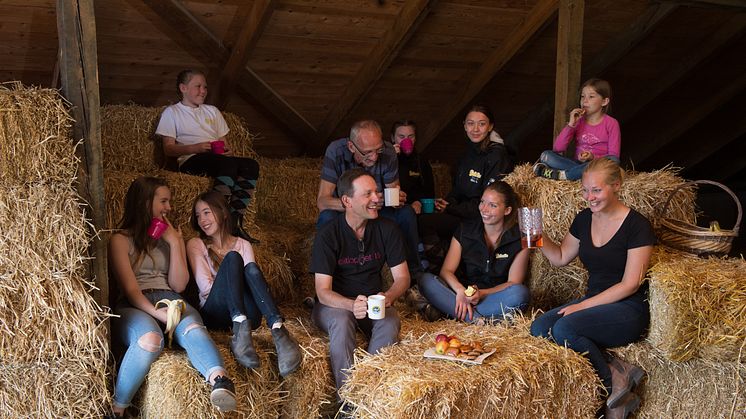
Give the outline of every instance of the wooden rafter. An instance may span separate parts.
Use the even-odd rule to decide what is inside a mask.
[[[402,48],[415,32],[434,5],[437,0],[411,0],[404,3],[391,28],[368,56],[358,73],[319,126],[316,139],[310,144],[312,152],[317,152],[323,149],[330,137],[347,116],[364,98],[398,54]]]
[[[703,7],[703,6],[712,7],[731,8],[746,9],[746,3],[742,0],[676,0],[675,2],[680,5],[694,6],[698,6]]]
[[[182,38],[174,41],[185,47],[186,51],[202,61],[209,68],[221,68],[229,60],[230,52],[221,41],[217,38],[177,0],[140,0],[157,14],[162,23],[174,31]],[[315,137],[316,129],[278,93],[272,89],[254,72],[245,67],[240,70],[238,77],[240,87],[250,86],[251,90],[244,92],[253,97],[273,115],[277,118],[278,122],[284,124],[289,131],[294,133],[302,140]]]
[[[246,67],[249,54],[255,45],[264,29],[274,9],[274,0],[254,0],[252,7],[247,20],[243,26],[235,43],[231,51],[230,56],[221,73],[216,94],[216,106],[221,109],[225,108],[236,85],[237,78],[241,74],[241,70]]]
[[[692,53],[688,56],[684,57],[670,72],[666,72],[663,78],[654,84],[654,88],[642,91],[637,94],[635,103],[627,107],[616,115],[620,122],[626,121],[643,109],[649,103],[672,86],[708,57],[725,45],[730,40],[735,36],[741,34],[746,24],[746,15],[742,14],[737,14],[721,25],[718,30],[703,40],[703,42],[695,47],[692,45]]]
[[[677,153],[668,159],[685,168],[689,167],[693,167],[701,163],[732,142],[746,134],[746,119],[739,115],[720,127],[716,135],[706,138],[705,142],[702,137],[693,138],[690,142],[685,145],[682,144]]]
[[[740,158],[730,158],[727,164],[724,165],[723,156],[743,156],[746,152],[746,141],[742,135],[719,150],[718,153],[714,154],[707,159],[688,169],[685,173],[700,176],[713,180],[723,182],[734,176],[742,171],[746,168],[746,159]],[[739,181],[743,183],[743,179]]]
[[[582,60],[582,45],[584,21],[584,0],[560,0],[559,6],[555,88],[554,137],[558,134],[567,122],[568,112],[577,105],[577,94],[580,84]]]
[[[417,149],[424,150],[442,130],[485,86],[550,20],[557,12],[558,0],[539,0],[529,13],[521,26],[511,33],[507,39],[490,55],[469,80],[465,80],[460,84],[466,87],[454,98],[451,106],[445,108],[442,113],[432,118],[422,135],[418,134]]]
[[[85,182],[80,182],[79,191],[86,200],[91,210],[89,215],[95,230],[100,231],[106,228],[106,205],[104,189],[101,138],[101,124],[95,17],[93,0],[57,0],[56,8],[59,45],[59,67],[63,94],[72,105],[72,111],[75,122],[73,129],[74,140],[83,139],[82,159]],[[107,253],[105,240],[98,235],[94,235],[91,245],[92,260],[91,271],[95,281],[94,299],[100,304],[109,304],[108,295]]]
[[[650,138],[645,141],[638,141],[629,153],[633,161],[645,167],[646,160],[652,156],[656,150],[670,143],[699,122],[708,115],[719,108],[737,94],[741,93],[746,86],[746,74],[742,74],[726,87],[715,92],[712,96],[701,102],[695,107],[690,109],[682,115],[678,116],[675,122],[667,126],[666,132],[660,133],[656,132],[654,138]]]
[[[673,12],[678,6],[672,3],[653,4],[625,30],[607,44],[599,54],[589,63],[582,70],[581,80],[601,74],[607,68],[614,64],[631,50],[637,44],[647,36],[659,23]],[[531,134],[551,118],[554,106],[554,97],[549,97],[505,137],[506,141],[516,148]]]

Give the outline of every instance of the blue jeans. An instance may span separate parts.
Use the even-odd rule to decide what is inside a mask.
[[[473,309],[473,319],[464,319],[468,321],[473,321],[481,317],[499,319],[503,319],[505,315],[522,310],[528,305],[530,294],[528,288],[520,283],[508,287],[498,292],[485,296]],[[456,293],[443,281],[435,275],[425,272],[421,277],[419,283],[419,289],[422,295],[435,307],[452,318],[456,318],[455,308],[456,302]]]
[[[584,171],[589,162],[580,162],[576,160],[562,156],[558,153],[551,150],[547,150],[542,153],[540,157],[540,161],[549,167],[553,169],[561,170],[565,171],[567,180],[577,180],[581,178]],[[611,155],[605,156],[605,157],[618,163],[620,162],[618,157]]]
[[[417,276],[416,274],[422,271],[420,260],[417,247],[419,243],[419,238],[417,220],[417,215],[409,204],[400,208],[388,207],[384,207],[379,210],[379,215],[393,221],[397,224],[403,235],[406,254],[406,258],[410,274],[413,278]],[[332,210],[323,210],[319,215],[316,225],[317,229],[332,220],[337,216],[343,216],[344,213]]]
[[[262,315],[266,319],[269,327],[282,319],[261,271],[256,263],[252,262],[244,266],[244,262],[239,252],[231,251],[226,255],[221,263],[207,299],[200,311],[204,319],[206,326],[210,329],[223,329],[232,327],[232,319],[240,315],[245,315],[251,322],[252,329],[256,329],[261,323]]]
[[[113,405],[117,407],[126,408],[143,382],[153,362],[158,358],[164,347],[164,337],[161,324],[150,315],[132,306],[126,301],[117,306],[113,312],[121,317],[112,319],[112,337],[115,343],[124,347],[126,351],[120,364],[115,386]],[[186,350],[189,359],[194,367],[207,379],[216,371],[224,369],[223,360],[217,348],[204,327],[200,315],[194,308],[187,304],[181,320],[173,334],[174,341]],[[170,290],[149,292],[144,296],[153,304],[162,299],[182,299],[179,294]],[[148,333],[154,333],[160,338],[158,346],[148,345]]]
[[[564,345],[588,358],[608,391],[611,392],[611,373],[603,350],[607,348],[622,346],[639,340],[647,330],[650,318],[648,306],[634,301],[624,300],[614,303],[601,305],[575,312],[567,316],[563,316],[558,313],[562,308],[583,301],[586,297],[570,302],[547,312],[535,319],[531,326],[531,334],[538,337],[551,338],[559,345]]]

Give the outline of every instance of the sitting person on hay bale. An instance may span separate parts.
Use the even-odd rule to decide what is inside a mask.
[[[236,405],[234,385],[228,376],[220,353],[205,328],[198,312],[183,301],[179,292],[183,292],[189,280],[185,248],[180,229],[175,229],[165,217],[171,210],[171,193],[165,180],[152,177],[140,177],[131,184],[126,194],[124,211],[118,232],[111,237],[109,256],[112,266],[112,272],[122,291],[123,296],[112,311],[118,316],[112,318],[112,341],[126,351],[121,361],[114,389],[112,418],[121,418],[153,364],[164,348],[163,326],[167,326],[172,339],[185,350],[192,363],[212,386],[210,400],[219,411],[235,411]],[[158,307],[164,300],[168,304],[174,302],[181,306],[182,315],[171,317],[171,308]],[[159,232],[149,229],[150,224],[162,226]]]
[[[226,137],[229,129],[220,111],[215,107],[204,103],[207,93],[207,83],[204,73],[198,70],[184,70],[177,75],[177,88],[182,98],[179,102],[164,109],[155,133],[163,138],[164,154],[169,157],[176,157],[180,172],[201,176],[208,176],[214,179],[213,189],[222,194],[230,204],[231,212],[235,225],[234,235],[255,243],[255,239],[242,229],[242,223],[259,175],[259,164],[251,158],[233,156]]]
[[[503,181],[496,181],[485,188],[479,206],[481,220],[466,220],[461,222],[454,235],[440,273],[440,278],[429,273],[422,274],[419,285],[420,291],[433,306],[450,317],[469,322],[482,323],[486,320],[502,320],[505,316],[525,308],[529,301],[529,290],[523,283],[528,274],[529,249],[522,249],[517,220],[518,198],[510,185]]]
[[[283,323],[283,318],[275,303],[263,274],[255,260],[253,248],[248,241],[232,235],[232,221],[227,204],[221,195],[213,190],[200,194],[195,200],[192,207],[191,226],[200,235],[188,241],[186,248],[188,259],[199,290],[200,311],[208,328],[220,330],[232,327],[233,334],[230,347],[238,363],[247,368],[259,368],[260,360],[252,342],[251,331],[261,325],[262,316],[265,318],[276,347],[280,375],[284,377],[298,369],[303,358],[298,344],[290,335]]]
[[[353,123],[349,138],[342,138],[330,143],[326,150],[321,171],[317,203],[320,212],[317,222],[318,231],[325,225],[346,212],[340,199],[341,195],[336,185],[344,172],[354,168],[360,168],[369,173],[376,183],[378,193],[383,192],[385,188],[400,188],[397,156],[392,145],[383,141],[380,125],[374,120],[364,120]],[[395,222],[403,236],[408,267],[411,278],[416,278],[421,274],[422,268],[417,249],[419,238],[416,215],[411,206],[406,205],[407,195],[403,190],[399,189],[399,206],[395,207],[390,206],[384,207],[384,201],[380,199],[375,201],[378,206],[378,214]]]
[[[356,329],[360,328],[369,339],[368,352],[374,354],[384,347],[399,342],[400,320],[393,303],[408,289],[410,281],[402,236],[395,224],[386,218],[379,218],[379,197],[375,180],[368,172],[361,168],[347,170],[340,178],[336,185],[345,213],[322,226],[315,237],[310,269],[315,275],[316,302],[312,313],[312,320],[317,327],[329,335],[329,347],[331,364],[337,390],[343,385],[346,379],[346,372],[352,365],[356,339]],[[366,316],[370,296],[383,295],[385,299],[385,308],[381,319],[372,319]],[[391,287],[384,293],[381,270],[385,262],[390,267],[394,281]]]
[[[639,368],[607,354],[604,349],[626,345],[642,338],[649,326],[650,318],[647,296],[647,282],[641,285],[649,264],[656,238],[650,223],[643,215],[623,204],[618,197],[623,178],[623,170],[613,160],[602,158],[588,163],[582,178],[582,190],[589,207],[577,214],[567,234],[559,245],[544,236],[541,251],[554,266],[565,266],[578,256],[589,271],[588,289],[585,296],[542,314],[531,324],[531,333],[535,336],[551,338],[556,342],[585,355],[590,361],[604,385],[608,394],[605,418],[625,418],[639,407],[640,398],[631,391],[642,379],[644,372]]]

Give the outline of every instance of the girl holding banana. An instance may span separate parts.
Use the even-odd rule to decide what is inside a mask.
[[[213,405],[220,411],[236,410],[234,385],[228,377],[218,350],[208,334],[199,313],[191,306],[183,302],[179,293],[184,291],[189,280],[185,248],[180,229],[174,228],[167,219],[170,208],[171,191],[164,180],[152,177],[140,177],[131,184],[126,195],[124,213],[117,232],[111,238],[109,245],[109,258],[112,275],[118,283],[122,296],[115,306],[112,322],[112,340],[115,345],[124,348],[115,384],[111,418],[122,417],[153,363],[164,348],[164,327],[170,323],[174,341],[185,349],[191,362],[212,386],[210,398]],[[157,233],[152,226],[165,223]]]

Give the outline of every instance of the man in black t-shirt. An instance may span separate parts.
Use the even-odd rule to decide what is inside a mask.
[[[338,181],[337,187],[344,210],[344,216],[337,217],[319,230],[315,238],[310,269],[315,275],[315,287],[318,302],[314,306],[312,317],[314,324],[329,335],[330,358],[337,389],[342,386],[346,378],[344,371],[352,366],[356,329],[360,329],[369,339],[368,352],[374,354],[384,347],[398,342],[401,321],[392,303],[409,288],[410,277],[405,256],[405,249],[400,231],[394,223],[386,219],[378,218],[379,197],[375,180],[364,169],[352,169],[345,172]],[[373,320],[367,317],[367,297],[376,294],[384,295],[386,304],[385,317],[379,320]],[[392,286],[384,292],[381,273],[384,262],[390,267],[394,281]]]

